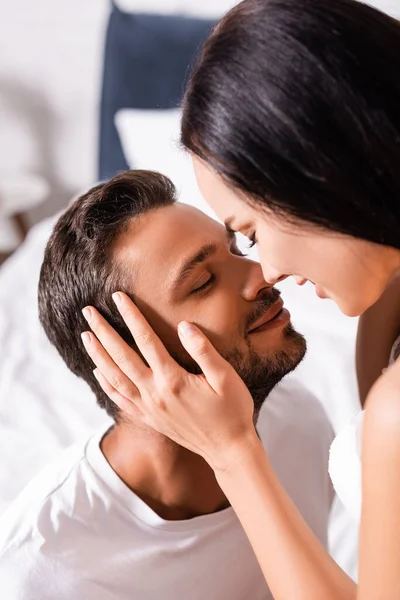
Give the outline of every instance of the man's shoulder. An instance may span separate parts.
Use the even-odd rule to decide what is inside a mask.
[[[48,600],[79,597],[77,587],[76,574],[66,568],[60,561],[56,561],[51,557],[39,552],[29,551],[23,546],[16,549],[11,549],[0,555],[0,584],[3,597],[9,600]]]
[[[317,496],[323,494],[330,504],[332,497],[331,485],[328,472],[329,452],[334,436],[333,428],[321,403],[312,392],[293,377],[284,380],[267,400],[261,413],[257,427],[259,434],[271,461],[281,481],[286,483],[287,489],[291,489],[293,494],[302,495],[306,492],[307,497],[313,493]]]
[[[76,479],[80,464],[85,456],[85,449],[88,443],[86,439],[84,442],[80,442],[63,451],[61,455],[48,465],[28,484],[0,518],[0,563],[8,552],[12,552],[27,544],[34,544],[35,538],[44,534],[40,527],[48,528],[50,523],[56,520],[55,512],[65,503],[65,492],[64,488],[68,482],[71,489],[77,488],[71,479]]]
[[[268,439],[283,435],[289,444],[295,447],[297,442],[306,440],[310,444],[329,448],[334,436],[333,428],[322,404],[310,390],[296,378],[292,376],[283,380],[273,391],[266,401],[259,418],[258,429],[261,437],[269,447]]]
[[[328,471],[329,451],[334,435],[331,424],[321,403],[302,383],[292,377],[281,383],[266,402],[259,420],[258,427],[259,434],[268,454],[271,463],[281,482],[308,523],[325,547],[327,547],[327,534],[329,514],[333,498],[333,490]]]

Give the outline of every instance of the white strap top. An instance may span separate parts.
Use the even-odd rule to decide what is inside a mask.
[[[365,411],[360,411],[343,428],[336,437],[331,446],[329,464],[329,471],[335,490],[344,506],[356,521],[360,522],[362,498],[361,489],[361,460],[362,430],[364,419]],[[400,355],[400,336],[394,344],[390,358],[389,365],[393,363]]]

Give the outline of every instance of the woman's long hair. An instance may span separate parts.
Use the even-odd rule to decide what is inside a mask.
[[[355,0],[244,0],[226,15],[211,34],[192,73],[184,100],[182,127],[182,143],[187,149],[213,166],[231,186],[243,192],[247,201],[296,221],[300,220],[335,231],[371,241],[400,248],[400,23],[384,14]]]

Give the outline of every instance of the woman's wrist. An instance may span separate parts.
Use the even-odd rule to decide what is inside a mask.
[[[253,428],[250,430],[245,432],[234,441],[227,442],[223,449],[219,449],[218,453],[207,461],[213,469],[217,477],[226,475],[232,472],[244,462],[251,460],[251,456],[257,452],[260,446],[262,449],[263,447],[255,429]]]

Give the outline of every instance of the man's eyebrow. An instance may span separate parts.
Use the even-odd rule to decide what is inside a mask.
[[[173,289],[180,287],[186,281],[197,265],[202,263],[208,258],[217,252],[218,248],[217,244],[206,244],[192,256],[185,261],[181,267],[177,276],[172,285]]]
[[[173,290],[174,290],[181,286],[186,281],[197,265],[201,264],[203,262],[208,258],[216,253],[218,249],[218,244],[214,243],[206,244],[191,257],[186,260],[181,267],[172,285]],[[228,228],[226,231],[226,236],[228,243],[231,243],[234,238],[235,238],[234,231]]]

